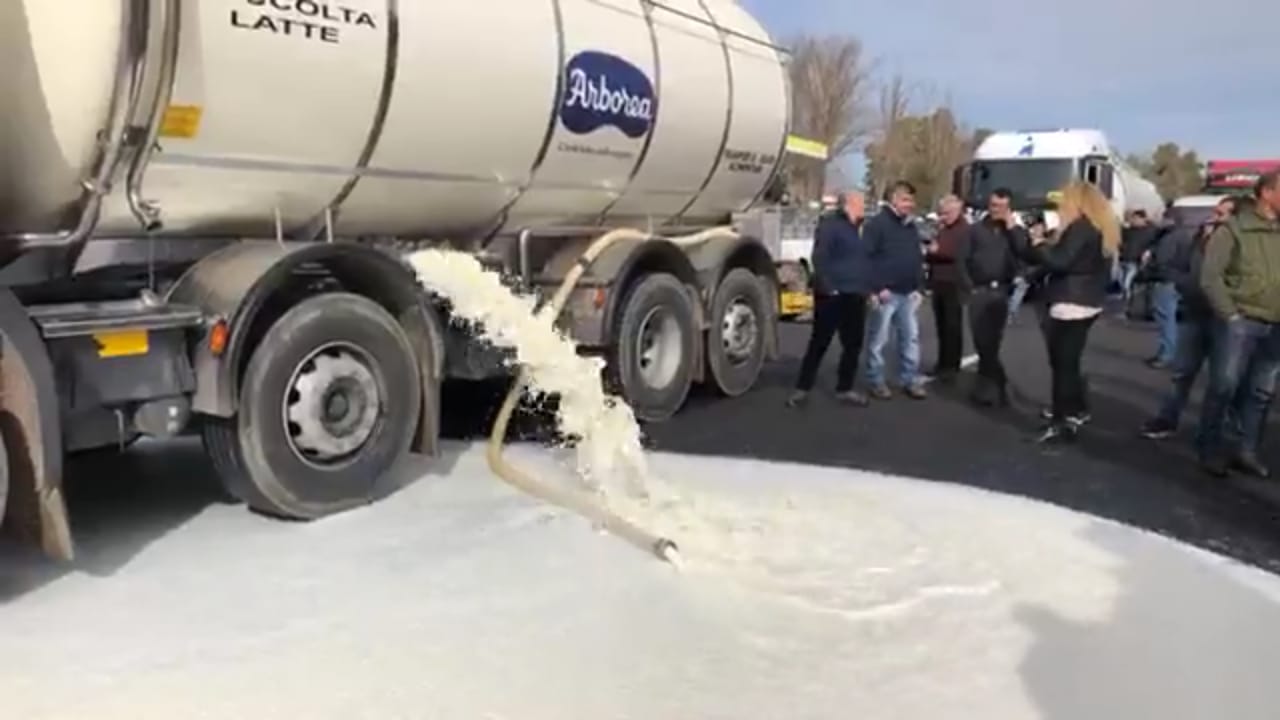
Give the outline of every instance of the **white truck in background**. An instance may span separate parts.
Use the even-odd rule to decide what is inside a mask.
[[[1002,187],[1012,191],[1014,208],[1021,212],[1042,211],[1051,230],[1058,224],[1051,195],[1073,180],[1083,180],[1097,186],[1110,201],[1118,219],[1123,220],[1128,212],[1141,209],[1153,220],[1159,220],[1164,214],[1165,204],[1154,184],[1144,178],[1118,155],[1102,131],[1094,129],[1060,129],[1056,130],[1024,130],[995,132],[978,145],[972,160],[956,169],[953,183],[954,191],[972,208],[983,209],[992,190]]]
[[[642,238],[616,243],[590,263],[560,319],[582,351],[606,357],[609,378],[642,420],[659,421],[678,411],[695,382],[732,396],[750,390],[775,345],[778,286],[773,254],[745,231],[686,246],[667,239],[723,224],[755,205],[779,170],[791,119],[784,53],[734,0],[6,0],[0,8],[0,343],[0,519],[55,558],[72,558],[73,542],[62,491],[63,459],[70,453],[199,431],[229,494],[270,515],[310,519],[371,502],[380,479],[408,454],[436,452],[442,379],[508,375],[504,357],[450,322],[447,303],[425,292],[403,260],[405,251],[441,246],[472,254],[527,292],[555,290],[595,237],[612,228],[640,228]]]

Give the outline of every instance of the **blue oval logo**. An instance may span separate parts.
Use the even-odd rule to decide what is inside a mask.
[[[563,124],[570,132],[580,135],[588,134],[604,126],[612,126],[631,139],[641,138],[649,132],[656,112],[656,100],[653,84],[643,71],[620,57],[597,51],[583,51],[574,56],[565,67],[565,92],[560,114]]]

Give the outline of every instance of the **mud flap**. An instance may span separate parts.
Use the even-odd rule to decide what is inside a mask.
[[[0,433],[7,462],[4,474],[8,486],[7,501],[3,506],[3,529],[26,542],[39,545],[45,554],[57,560],[70,561],[75,554],[62,489],[63,457],[54,371],[45,346],[34,324],[11,291],[0,291]]]

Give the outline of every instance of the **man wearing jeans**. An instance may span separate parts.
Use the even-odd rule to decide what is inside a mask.
[[[1261,176],[1255,186],[1253,208],[1244,209],[1214,232],[1207,245],[1199,282],[1214,312],[1214,346],[1210,361],[1210,384],[1205,397],[1201,423],[1204,444],[1200,462],[1207,472],[1220,477],[1226,475],[1230,465],[1265,478],[1270,472],[1257,458],[1256,451],[1267,409],[1274,394],[1280,363],[1280,172],[1272,171]],[[1225,418],[1238,392],[1237,412],[1241,435],[1237,448],[1228,448]]]
[[[1222,199],[1215,208],[1211,223],[1201,227],[1177,227],[1161,242],[1172,243],[1174,253],[1163,269],[1164,277],[1176,285],[1179,303],[1177,311],[1179,325],[1173,367],[1173,388],[1162,404],[1156,416],[1145,423],[1140,431],[1143,436],[1152,439],[1163,439],[1175,433],[1195,382],[1213,347],[1214,314],[1199,284],[1199,277],[1203,262],[1205,244],[1216,227],[1227,221],[1234,211],[1234,198]],[[1197,432],[1195,445],[1198,451],[1203,449],[1203,433]],[[1182,233],[1190,234],[1190,242],[1171,236]]]
[[[887,205],[866,224],[866,237],[871,246],[873,287],[878,289],[872,295],[866,375],[871,395],[884,401],[893,397],[885,377],[884,350],[892,333],[896,336],[899,378],[903,391],[912,399],[923,399],[927,396],[919,372],[919,334],[917,311],[921,303],[921,289],[923,281],[923,242],[911,221],[915,206],[915,188],[909,183],[899,180],[890,190]]]
[[[1173,227],[1160,235],[1154,246],[1143,256],[1146,260],[1146,273],[1152,281],[1153,312],[1158,331],[1158,343],[1156,353],[1147,361],[1147,365],[1159,371],[1172,368],[1177,350],[1179,325],[1178,320],[1179,295],[1180,291],[1174,277],[1173,265],[1180,259],[1189,256],[1190,248],[1196,241],[1196,229],[1189,227]]]

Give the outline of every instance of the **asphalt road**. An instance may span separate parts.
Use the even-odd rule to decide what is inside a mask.
[[[770,459],[872,470],[960,484],[1038,499],[1157,532],[1280,573],[1280,481],[1216,480],[1200,472],[1188,443],[1198,410],[1199,390],[1183,423],[1183,435],[1158,443],[1139,437],[1136,430],[1156,409],[1170,383],[1169,373],[1151,370],[1142,363],[1155,350],[1155,327],[1108,314],[1093,329],[1085,360],[1094,418],[1075,446],[1047,449],[1031,441],[1040,424],[1039,409],[1048,404],[1050,385],[1047,357],[1034,314],[1026,307],[1021,318],[1006,336],[1003,357],[1012,382],[1013,407],[1003,410],[976,409],[965,400],[973,376],[967,372],[954,387],[931,386],[931,398],[919,402],[900,395],[864,409],[844,407],[831,398],[838,344],[829,351],[814,399],[805,410],[786,410],[784,403],[794,381],[808,335],[808,325],[788,324],[782,330],[782,358],[768,368],[757,390],[736,400],[698,397],[674,421],[647,428],[652,446],[669,451]],[[935,332],[927,302],[921,316],[922,364],[927,371],[935,358]],[[1264,441],[1262,459],[1280,470],[1280,445]]]
[[[1153,350],[1154,329],[1109,316],[1096,326],[1086,356],[1095,419],[1076,446],[1048,451],[1030,442],[1049,391],[1047,363],[1038,328],[1029,309],[1007,337],[1004,356],[1013,382],[1015,407],[1000,411],[979,410],[966,403],[968,375],[955,388],[933,387],[930,399],[916,402],[900,396],[864,409],[845,408],[829,398],[838,346],[833,346],[820,379],[818,397],[802,412],[784,408],[808,334],[807,324],[789,324],[782,327],[782,358],[768,367],[756,390],[735,400],[696,395],[676,419],[646,428],[648,445],[663,451],[767,459],[878,471],[964,485],[1034,498],[1153,531],[1280,573],[1280,482],[1216,481],[1200,473],[1183,437],[1158,443],[1138,438],[1136,428],[1154,409],[1169,382],[1167,374],[1150,370],[1140,362]],[[7,562],[29,551],[0,542],[0,600],[27,592],[70,570],[109,576],[145,548],[218,501],[216,477],[196,441],[184,440],[169,447],[78,459],[68,468],[67,491],[80,556],[72,569],[41,562]],[[486,432],[503,386],[449,388],[444,401],[452,410],[446,433],[453,438],[479,437]],[[932,364],[935,345],[930,311],[922,310],[923,365]],[[526,412],[518,425],[537,437],[546,418]],[[1280,449],[1274,442],[1263,448],[1263,459],[1280,469]]]

